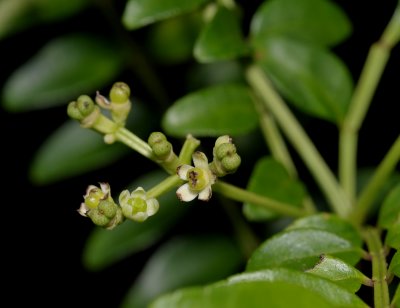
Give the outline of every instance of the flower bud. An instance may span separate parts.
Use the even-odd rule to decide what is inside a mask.
[[[122,82],[116,82],[112,87],[109,94],[110,99],[112,103],[125,103],[129,101],[130,93],[130,89],[128,85],[126,83]]]
[[[228,156],[232,156],[232,155],[236,154],[236,148],[234,144],[230,143],[223,143],[216,148],[216,156],[218,160],[221,160]]]
[[[235,153],[234,155],[228,156],[224,158],[221,160],[221,164],[223,167],[226,173],[231,173],[235,172],[240,165],[241,163],[241,159],[239,155]]]
[[[151,133],[148,139],[148,144],[152,147],[156,144],[161,142],[163,141],[167,141],[167,139],[165,135],[163,133],[159,132],[154,132],[152,133]]]

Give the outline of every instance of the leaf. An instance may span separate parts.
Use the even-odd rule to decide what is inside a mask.
[[[267,303],[269,307],[296,307],[301,308],[312,307],[327,308],[332,306],[320,296],[309,290],[298,286],[282,282],[251,281],[227,285],[224,284],[207,287],[203,289],[199,288],[184,289],[161,297],[148,307],[153,308],[185,307],[196,308],[201,308],[205,307],[210,308],[255,308],[264,307]]]
[[[224,84],[210,87],[189,94],[176,101],[166,112],[162,120],[162,126],[166,133],[178,137],[183,137],[188,134],[192,134],[198,136],[218,136],[226,134],[233,136],[247,133],[256,128],[258,124],[258,116],[255,110],[250,92],[245,86],[238,84]]]
[[[212,18],[205,26],[196,42],[194,49],[194,57],[200,62],[205,63],[224,60],[231,60],[241,56],[245,55],[249,52],[249,48],[245,43],[241,31],[241,27],[237,12],[222,7],[218,7],[217,10]]]
[[[146,264],[134,285],[128,293],[123,302],[122,307],[147,307],[148,303],[156,297],[162,294],[184,286],[195,285],[213,282],[222,279],[235,272],[239,267],[243,259],[241,254],[238,248],[230,238],[216,234],[198,236],[189,236],[179,237],[171,240],[159,248],[151,257]]]
[[[372,285],[372,280],[367,277],[362,273],[354,267],[339,259],[328,255],[322,255],[320,261],[312,268],[306,272],[324,278],[329,279],[350,292],[354,293],[358,291],[362,284]]]
[[[272,199],[292,205],[295,207],[301,207],[303,201],[305,196],[305,190],[302,184],[298,181],[291,178],[283,165],[271,157],[264,157],[257,162],[252,172],[247,188],[250,191]],[[274,218],[278,216],[273,212],[250,203],[245,203],[243,207],[243,212],[247,219],[254,221],[261,221]]]
[[[96,38],[92,35],[84,35],[76,34],[57,38],[46,45],[26,63],[17,69],[10,77],[4,86],[3,99],[4,107],[11,111],[25,111],[46,108],[64,104],[82,94],[93,92],[112,80],[122,68],[121,57],[112,43]]]
[[[397,250],[400,250],[400,222],[398,222],[396,223],[388,229],[385,240],[385,245],[386,245],[393,248]]]
[[[158,213],[142,223],[138,223],[130,221],[126,221],[121,225],[111,231],[100,228],[94,229],[87,241],[83,255],[83,263],[89,270],[98,271],[134,253],[144,250],[159,241],[184,213],[188,209],[180,203],[176,196],[174,191],[171,191],[158,198],[160,205]],[[137,179],[131,187],[136,187],[140,186],[147,190],[161,181],[168,175],[161,171],[155,171]]]
[[[181,63],[192,59],[194,45],[201,28],[201,18],[200,14],[192,13],[194,14],[183,15],[173,18],[164,20],[149,28],[148,41],[148,52],[154,56],[158,62],[169,65]]]
[[[345,116],[353,89],[353,84],[350,72],[342,61],[332,53],[326,50],[313,45],[287,38],[281,37],[272,37],[256,47],[256,57],[258,62],[268,75],[281,93],[298,109],[310,115],[340,124]]]
[[[355,247],[361,247],[363,243],[363,239],[359,233],[351,223],[341,218],[334,214],[328,213],[320,213],[315,215],[309,216],[295,220],[292,224],[287,227],[286,230],[308,229],[311,228],[330,232],[347,240],[351,242]]]
[[[324,46],[332,46],[341,42],[351,35],[352,28],[351,23],[341,8],[332,1],[320,0],[270,0],[263,3],[257,10],[251,22],[251,37],[254,42],[262,42],[268,40],[270,36],[287,36]]]
[[[171,18],[172,17],[195,10],[204,4],[208,2],[208,0],[193,0],[189,1],[185,0],[165,0],[161,1],[157,0],[129,0],[126,4],[123,14],[122,21],[125,27],[130,30],[136,29],[163,19]]]
[[[295,285],[300,286],[312,291],[316,294],[320,295],[331,303],[334,307],[367,307],[358,297],[328,280],[306,273],[285,268],[275,268],[261,271],[240,274],[233,276],[228,279],[228,283],[246,282],[255,281],[286,282]]]
[[[203,287],[191,288],[182,289],[170,294],[165,295],[156,300],[150,307],[153,308],[176,307],[207,308],[240,308],[244,307],[248,308],[269,307],[344,307],[369,307],[355,295],[327,280],[301,272],[279,268],[250,273],[235,275],[224,281]]]
[[[111,164],[119,159],[130,151],[129,148],[119,143],[109,145],[104,143],[103,137],[99,134],[91,130],[83,128],[75,121],[70,120],[66,122],[50,135],[39,148],[30,166],[30,180],[36,184],[44,185],[82,174]],[[150,130],[148,120],[150,116],[149,111],[139,104],[135,104],[134,108],[129,116],[127,124],[136,134],[148,135]]]
[[[392,299],[391,306],[391,307],[398,308],[400,307],[400,284],[398,284],[394,295]]]
[[[335,256],[342,259],[351,265],[357,264],[361,256],[361,249],[355,246],[349,241],[330,232],[310,228],[306,229],[292,230],[281,232],[270,238],[261,244],[254,252],[247,263],[246,271],[254,271],[279,266],[301,270],[305,270],[310,268],[317,263],[321,254],[327,254]]]
[[[378,222],[379,226],[383,228],[388,229],[397,222],[400,222],[400,183],[393,188],[385,199],[383,203],[379,213]]]
[[[396,252],[393,256],[390,263],[388,271],[392,273],[398,277],[400,277],[400,252],[398,251],[396,251]]]
[[[14,34],[19,31],[26,29],[30,26],[38,24],[42,22],[48,22],[68,17],[84,9],[90,2],[86,0],[72,0],[68,1],[62,0],[34,0],[36,1],[28,0],[2,0],[0,3],[0,39]]]

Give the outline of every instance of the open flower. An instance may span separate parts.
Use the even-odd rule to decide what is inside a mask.
[[[123,215],[127,218],[135,221],[142,222],[146,220],[150,216],[154,215],[158,211],[159,207],[159,202],[154,198],[148,198],[146,192],[142,187],[138,187],[136,190],[131,193],[127,190],[122,191],[119,197],[119,202],[121,206]]]
[[[92,185],[88,186],[86,193],[83,197],[84,197],[84,202],[82,202],[80,207],[78,211],[82,216],[89,217],[95,225],[108,229],[112,229],[123,222],[124,218],[122,215],[121,209],[113,200],[110,193],[110,187],[108,183],[100,183],[100,188],[96,186]]]
[[[178,167],[177,172],[178,176],[183,180],[188,182],[179,187],[176,193],[178,198],[182,201],[188,202],[193,200],[198,196],[198,200],[208,201],[212,195],[212,191],[211,187],[215,182],[215,176],[211,170],[209,169],[208,160],[205,154],[201,152],[197,151],[192,156],[194,167],[189,165],[182,165]]]

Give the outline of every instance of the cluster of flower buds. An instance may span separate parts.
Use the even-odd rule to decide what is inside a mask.
[[[227,174],[234,173],[240,165],[241,161],[240,157],[237,153],[236,146],[232,143],[232,139],[229,135],[225,135],[220,137],[216,140],[215,145],[213,149],[213,161],[210,165],[210,168],[216,176],[221,177]]]
[[[84,197],[84,202],[82,202],[80,207],[78,211],[82,216],[88,217],[92,220],[95,225],[108,229],[112,229],[123,222],[124,220],[121,209],[113,200],[110,193],[110,188],[109,184],[105,183],[100,183],[100,188],[91,184],[88,188]]]

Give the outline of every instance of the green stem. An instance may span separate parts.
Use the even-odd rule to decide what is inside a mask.
[[[389,58],[391,49],[398,41],[400,37],[400,5],[398,5],[393,16],[379,41],[371,46],[364,67],[350,103],[348,112],[341,127],[340,133],[339,150],[339,177],[343,187],[351,200],[355,200],[356,188],[356,173],[357,147],[358,133],[364,119],[384,70]]]
[[[274,88],[261,69],[255,66],[251,66],[247,72],[247,78],[250,84],[260,96],[263,102],[273,114],[289,140],[296,149],[314,177],[327,198],[334,211],[339,215],[343,217],[347,217],[349,213],[351,206],[350,202],[345,193],[339,185],[335,177],[299,123]]]
[[[151,148],[147,143],[131,132],[125,128],[122,127],[117,129],[115,133],[116,140],[118,140],[139,153],[145,157],[146,157],[156,162],[156,158],[154,156]]]
[[[358,224],[362,224],[370,210],[379,193],[381,188],[385,183],[385,182],[391,174],[400,160],[400,135],[391,147],[387,153],[384,158],[378,166],[373,175],[367,184],[361,192],[353,214],[353,221]]]
[[[256,108],[258,112],[260,119],[260,127],[264,137],[265,141],[270,149],[271,153],[275,159],[283,164],[288,172],[292,177],[297,177],[297,172],[288,150],[276,124],[272,116],[267,110],[260,100],[256,96],[254,99]]]
[[[252,203],[266,208],[280,214],[289,216],[298,217],[306,216],[308,213],[301,209],[295,207],[291,205],[261,196],[257,194],[218,180],[213,186],[213,191],[217,192],[235,201]]]
[[[186,164],[191,165],[192,155],[196,148],[200,145],[200,141],[189,134],[186,138],[186,139],[181,149],[179,156],[179,160],[182,164]]]
[[[149,190],[148,189],[147,196],[149,198],[156,198],[161,195],[178,186],[182,184],[184,182],[176,175],[171,175],[161,182]]]
[[[378,231],[373,228],[369,227],[365,229],[364,235],[372,261],[372,278],[374,285],[374,308],[388,308],[390,303],[389,299],[389,295],[388,284],[386,279],[387,277],[386,258],[384,249],[382,245]]]

